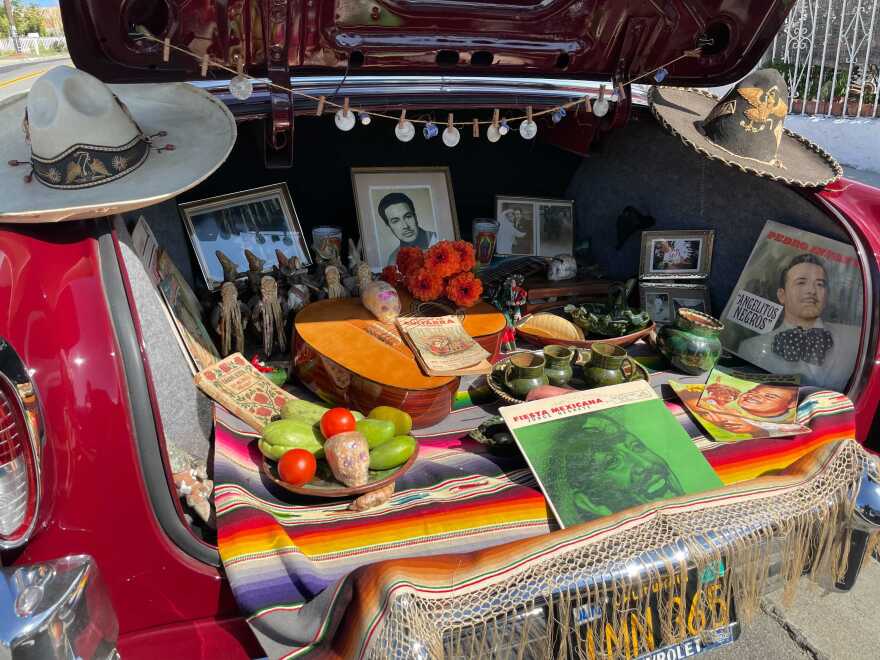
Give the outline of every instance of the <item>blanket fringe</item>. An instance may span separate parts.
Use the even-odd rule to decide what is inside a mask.
[[[784,604],[791,604],[804,573],[821,586],[831,586],[846,574],[852,528],[851,517],[867,455],[857,444],[841,443],[829,463],[811,479],[780,494],[745,496],[729,505],[707,502],[691,510],[660,513],[647,521],[614,534],[597,535],[516,572],[513,576],[457,596],[437,598],[413,590],[395,595],[365,655],[377,658],[390,657],[392,649],[422,648],[430,658],[480,658],[499,657],[601,660],[629,660],[663,645],[698,636],[709,642],[713,632],[735,620],[747,626],[759,611],[761,596],[781,581]],[[880,535],[874,534],[866,557],[880,544]],[[655,639],[655,625],[661,636]]]

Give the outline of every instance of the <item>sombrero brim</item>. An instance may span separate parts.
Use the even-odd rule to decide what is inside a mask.
[[[24,180],[28,167],[6,165],[11,160],[29,160],[30,154],[21,126],[25,114],[27,94],[16,95],[0,103],[0,189],[4,190],[0,204],[0,222],[31,223],[99,217],[153,205],[176,195],[196,185],[207,177],[223,163],[234,145],[237,132],[234,118],[226,106],[206,92],[186,83],[110,85],[111,89],[128,108],[132,116],[147,136],[166,130],[167,136],[156,139],[157,146],[173,144],[174,150],[152,151],[143,164],[123,177],[103,185],[73,190],[61,190],[48,187],[35,178],[29,183]]]
[[[748,173],[799,187],[822,187],[835,181],[843,175],[843,170],[837,161],[821,148],[803,137],[784,129],[777,156],[779,163],[768,163],[735,154],[710,141],[700,130],[700,123],[718,103],[718,98],[704,90],[672,87],[653,87],[649,90],[648,99],[650,108],[655,117],[668,131],[677,136],[686,144],[708,158],[720,161]]]

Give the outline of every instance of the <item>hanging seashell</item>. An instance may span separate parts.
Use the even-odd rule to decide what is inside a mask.
[[[536,136],[537,132],[537,124],[532,120],[526,120],[520,123],[519,132],[522,138],[527,139],[532,139]]]
[[[234,97],[240,100],[247,100],[253,95],[253,84],[250,78],[247,77],[240,73],[230,80],[229,85],[229,91]]]
[[[395,134],[398,140],[402,142],[409,142],[415,137],[415,128],[411,121],[406,120],[406,121],[397,124],[395,128]]]
[[[350,111],[346,112],[340,108],[335,114],[334,122],[337,128],[342,131],[349,131],[354,128],[356,121],[355,114]]]
[[[349,131],[354,128],[356,121],[355,115],[350,109],[349,98],[345,97],[343,108],[342,108],[336,112],[334,120],[337,128],[343,131]]]

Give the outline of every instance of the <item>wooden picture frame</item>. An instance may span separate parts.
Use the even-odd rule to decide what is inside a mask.
[[[180,204],[178,208],[188,233],[208,289],[212,292],[218,290],[223,281],[223,271],[216,253],[219,249],[235,263],[240,274],[248,270],[248,263],[243,250],[248,249],[264,261],[264,272],[268,274],[277,263],[275,250],[279,249],[289,258],[297,256],[305,267],[313,261],[286,183],[284,182]]]

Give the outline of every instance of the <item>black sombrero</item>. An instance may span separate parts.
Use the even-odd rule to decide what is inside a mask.
[[[783,127],[788,107],[788,88],[781,74],[773,68],[754,72],[739,82],[721,99],[702,90],[670,87],[653,87],[649,92],[649,105],[654,115],[665,128],[703,155],[738,168],[745,172],[802,187],[822,187],[839,179],[844,172],[837,161],[817,145]]]

